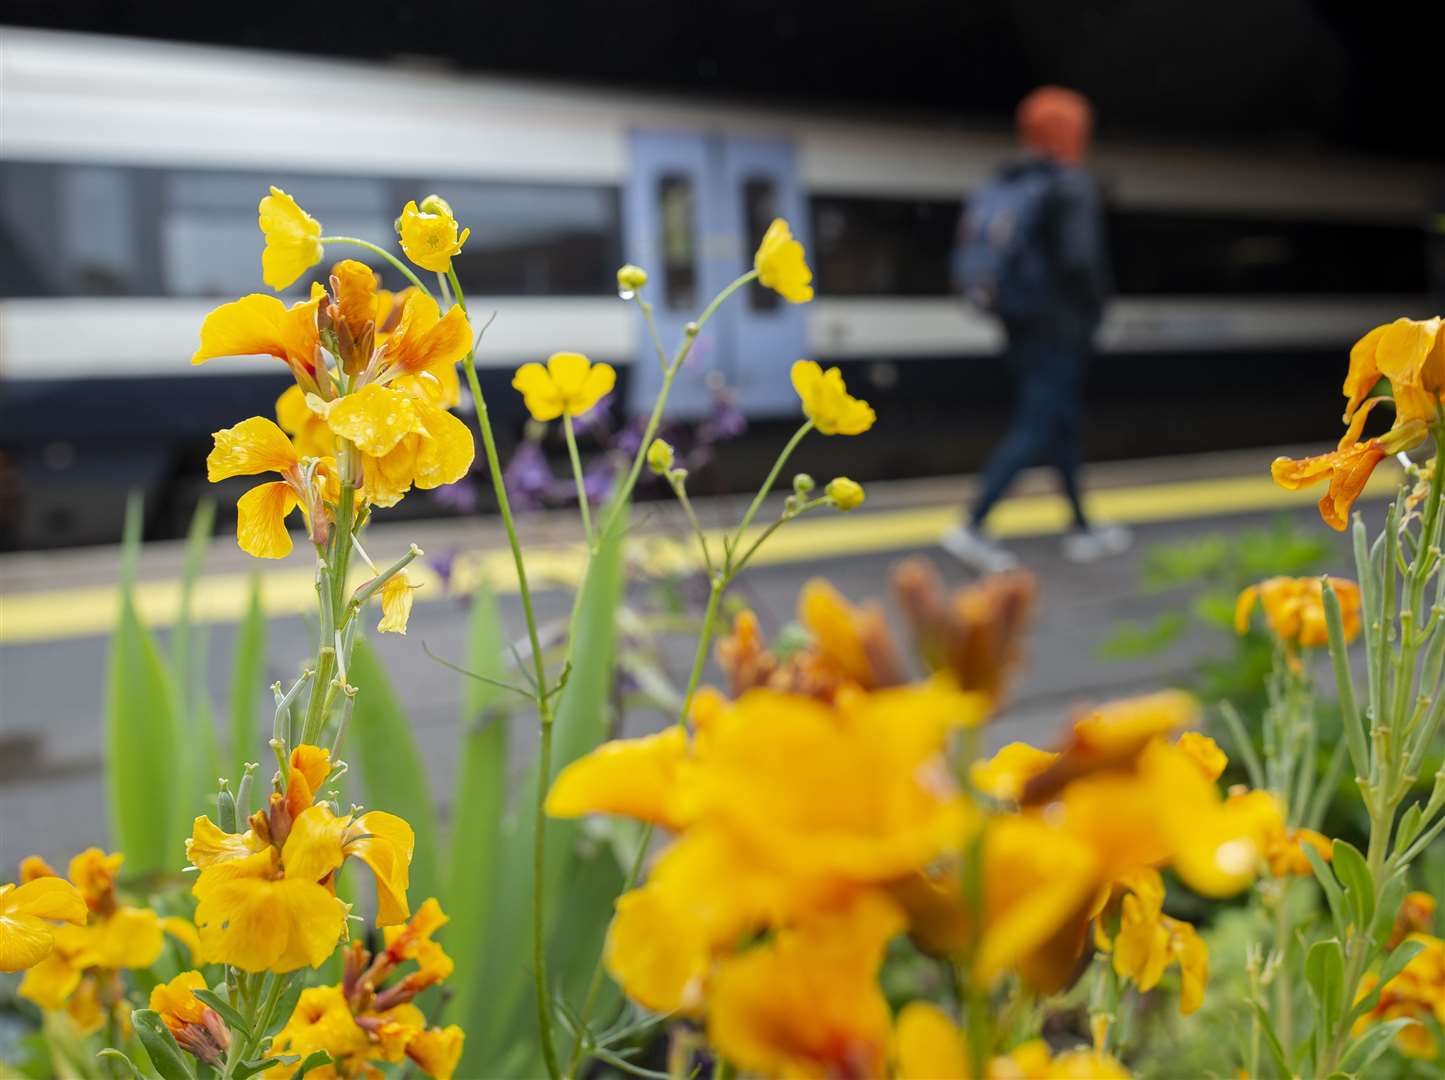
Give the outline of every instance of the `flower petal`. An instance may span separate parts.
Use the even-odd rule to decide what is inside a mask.
[[[346,844],[346,854],[358,858],[371,868],[375,877],[378,901],[377,925],[384,926],[405,922],[409,914],[406,892],[409,885],[409,869],[414,847],[414,833],[410,825],[400,817],[380,811],[371,811],[356,819],[353,827],[367,834]]]
[[[528,362],[517,369],[511,385],[523,394],[525,406],[534,419],[540,422],[552,421],[562,414],[564,407],[564,399],[555,381],[545,366],[535,362]]]
[[[283,558],[291,552],[293,544],[285,525],[285,518],[298,506],[298,500],[291,486],[282,480],[253,487],[238,500],[237,541],[242,550],[257,558]]]
[[[325,419],[333,433],[352,442],[367,456],[381,457],[391,452],[407,434],[426,434],[426,429],[409,395],[402,391],[372,383],[331,403]]]
[[[258,207],[258,223],[267,241],[262,256],[263,279],[268,286],[279,291],[291,285],[307,270],[321,261],[325,250],[319,240],[321,225],[302,209],[291,196],[275,186],[271,186],[269,195],[262,198]]]
[[[239,475],[253,475],[266,472],[284,473],[299,464],[299,457],[290,439],[278,425],[265,417],[256,416],[213,434],[214,446],[207,459],[208,480],[212,483]]]
[[[592,813],[618,814],[676,829],[681,826],[676,814],[676,798],[681,770],[689,754],[688,737],[680,727],[672,726],[662,732],[638,738],[611,741],[565,767],[557,777],[547,797],[545,810],[552,817],[570,818]]]

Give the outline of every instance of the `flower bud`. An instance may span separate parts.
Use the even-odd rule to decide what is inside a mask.
[[[674,451],[670,444],[660,438],[655,438],[648,449],[646,458],[649,469],[656,474],[663,474],[673,467],[675,458]]]
[[[796,494],[804,496],[812,492],[816,488],[816,483],[810,474],[800,473],[793,478],[793,489]]]
[[[455,216],[451,207],[447,201],[433,192],[420,201],[419,208],[423,213],[433,214],[450,218],[454,218]]]
[[[863,503],[865,496],[862,486],[846,477],[839,477],[830,481],[826,487],[826,494],[832,501],[838,510],[846,512],[855,509]]]
[[[617,270],[617,281],[620,292],[634,293],[645,285],[649,277],[644,269],[632,264],[626,264]]]

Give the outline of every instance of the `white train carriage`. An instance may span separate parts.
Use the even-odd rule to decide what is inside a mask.
[[[496,386],[513,365],[566,347],[631,368],[625,383],[631,401],[649,400],[659,376],[635,309],[617,301],[613,271],[624,260],[647,266],[664,336],[674,338],[703,302],[750,264],[752,245],[773,216],[786,216],[809,249],[820,298],[798,308],[757,287],[713,321],[696,349],[697,368],[720,371],[754,417],[790,410],[787,363],[798,356],[864,364],[873,379],[896,384],[905,365],[978,363],[998,346],[995,328],[950,295],[946,263],[960,200],[1011,151],[1007,132],[973,133],[956,123],[714,103],[413,67],[0,28],[0,444],[25,475],[72,459],[85,440],[107,448],[107,462],[143,452],[155,484],[170,476],[166,440],[197,437],[278,385],[273,367],[236,361],[186,368],[202,315],[221,299],[261,289],[255,204],[271,182],[288,190],[333,233],[387,239],[401,203],[437,190],[473,230],[457,268],[477,308],[499,311],[478,356]],[[1430,308],[1426,220],[1441,207],[1441,170],[1430,165],[1104,143],[1093,161],[1107,193],[1120,294],[1100,338],[1104,355],[1238,356],[1338,347],[1375,321]],[[679,381],[678,412],[704,407],[703,378]]]

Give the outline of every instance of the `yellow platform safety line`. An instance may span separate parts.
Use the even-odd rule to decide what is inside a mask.
[[[960,519],[957,506],[933,506],[861,514],[844,520],[832,513],[800,519],[779,530],[758,552],[751,565],[785,564],[930,546]],[[1090,512],[1104,521],[1139,524],[1251,511],[1293,508],[1317,501],[1318,492],[1281,490],[1266,475],[1193,480],[1096,490],[1088,498]],[[0,597],[0,644],[21,644],[102,635],[114,626],[117,615],[117,591],[110,585],[54,589]],[[999,504],[990,517],[990,532],[1002,538],[1062,532],[1070,522],[1067,504],[1057,495],[1013,497]],[[249,604],[251,575],[232,573],[206,576],[197,581],[191,598],[194,623],[238,622]],[[260,570],[263,606],[270,617],[311,612],[315,602],[314,570],[297,566]],[[466,593],[485,581],[501,593],[516,592],[516,575],[508,550],[459,554],[453,565],[452,591]],[[527,551],[529,574],[540,588],[576,588],[586,561],[582,544],[534,546]],[[695,543],[685,537],[639,536],[633,541],[632,560],[641,571],[658,577],[698,567]],[[138,581],[134,598],[140,618],[151,627],[171,626],[177,618],[181,589],[179,578]],[[415,563],[408,572],[419,585],[417,602],[438,601],[447,595],[435,570]],[[1381,467],[1366,488],[1366,496],[1387,496],[1399,483],[1399,471]],[[716,552],[721,549],[721,533],[708,537]]]

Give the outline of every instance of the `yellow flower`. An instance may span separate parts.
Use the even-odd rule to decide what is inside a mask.
[[[1438,420],[1445,397],[1445,321],[1438,317],[1419,321],[1402,318],[1369,331],[1351,350],[1349,368],[1343,389],[1347,402],[1344,418],[1348,428],[1335,451],[1301,459],[1276,458],[1271,467],[1275,482],[1291,491],[1310,486],[1328,477],[1331,485],[1319,505],[1323,520],[1334,529],[1343,530],[1352,506],[1383,457],[1417,446],[1427,436],[1427,425]],[[1368,396],[1382,377],[1389,379],[1395,416],[1391,429],[1384,436],[1362,441],[1363,427],[1370,412],[1383,398]]]
[[[1227,757],[1212,738],[1199,732],[1185,731],[1176,742],[1176,746],[1194,760],[1208,780],[1216,780],[1221,776],[1228,762]]]
[[[427,1075],[437,1080],[451,1080],[462,1053],[465,1036],[459,1025],[452,1024],[444,1028],[429,1028],[418,1033],[406,1043],[406,1055]]]
[[[324,251],[321,241],[321,225],[301,208],[291,196],[273,185],[269,194],[260,200],[258,223],[265,237],[266,244],[262,254],[263,281],[277,292],[291,285],[309,269],[321,261]]]
[[[334,458],[336,451],[336,441],[323,419],[311,409],[306,400],[306,394],[298,384],[291,384],[277,399],[275,410],[278,426],[290,437],[299,457]]]
[[[760,283],[777,292],[791,303],[804,303],[813,299],[812,273],[807,265],[802,244],[794,239],[786,221],[776,218],[768,228],[755,254],[754,264]]]
[[[534,419],[540,422],[550,421],[564,414],[579,416],[593,408],[615,386],[615,371],[609,364],[594,364],[586,357],[577,353],[562,352],[553,354],[544,365],[534,362],[525,363],[517,370],[512,383],[513,387],[523,394],[526,407]]]
[[[1274,577],[1244,589],[1236,601],[1235,630],[1242,635],[1248,631],[1252,612],[1257,603],[1263,607],[1270,629],[1280,641],[1305,647],[1319,647],[1329,644],[1323,601],[1323,579],[1318,577],[1304,578]],[[1331,578],[1330,583],[1340,604],[1343,633],[1347,643],[1353,641],[1360,632],[1361,594],[1357,584],[1346,579]]]
[[[203,975],[198,971],[185,971],[168,982],[157,985],[150,991],[149,1008],[156,1012],[173,1032],[183,1029],[186,1024],[201,1024],[206,1005],[194,995],[194,991],[208,989]]]
[[[214,309],[204,319],[200,332],[200,344],[191,361],[193,365],[221,357],[270,355],[287,363],[300,386],[315,392],[320,362],[320,338],[317,323],[317,310],[326,293],[323,287],[316,283],[309,299],[287,307],[277,298],[263,294],[252,294]]]
[[[308,470],[285,432],[268,418],[253,417],[233,427],[213,433],[214,447],[207,459],[208,480],[213,483],[236,476],[276,471],[283,479],[255,486],[238,499],[237,541],[242,550],[258,558],[282,558],[291,552],[293,545],[284,520],[298,506],[302,507],[314,542],[323,543],[330,522],[323,502],[323,484],[329,466],[326,462]]]
[[[864,490],[861,485],[846,477],[837,477],[829,482],[824,491],[838,510],[845,512],[855,509],[864,502]]]
[[[1436,1024],[1445,1026],[1445,940],[1422,933],[1410,934],[1407,940],[1418,942],[1425,947],[1393,978],[1381,988],[1375,1006],[1355,1023],[1353,1034],[1358,1035],[1371,1025],[1392,1020],[1404,1019],[1416,1021],[1403,1026],[1396,1035],[1396,1047],[1406,1056],[1426,1060],[1435,1060],[1441,1050],[1427,1022],[1432,1018]],[[1378,976],[1371,971],[1363,979],[1357,995],[1357,1004],[1380,985]]]
[[[648,275],[644,269],[632,264],[627,264],[618,269],[616,277],[618,285],[620,291],[634,293],[644,287],[648,279]]]
[[[664,474],[673,467],[675,458],[673,447],[662,439],[658,438],[653,440],[647,451],[646,458],[649,469],[656,474]]]
[[[835,367],[824,371],[815,361],[799,360],[793,366],[791,372],[792,384],[801,401],[804,412],[822,434],[858,435],[871,428],[876,418],[874,410],[865,402],[848,395],[840,370]]]
[[[1313,869],[1305,851],[1306,847],[1313,848],[1323,861],[1328,862],[1332,860],[1333,846],[1330,840],[1319,832],[1308,828],[1286,829],[1281,819],[1268,831],[1264,852],[1271,874],[1276,877],[1312,875]]]
[[[1134,982],[1142,993],[1156,987],[1167,966],[1178,962],[1181,975],[1180,1013],[1187,1015],[1197,1010],[1202,1003],[1208,976],[1208,949],[1192,926],[1163,914],[1164,886],[1156,871],[1149,870],[1133,876],[1126,881],[1130,891],[1123,897],[1120,929],[1113,942],[1113,967],[1117,974]]]
[[[413,586],[404,571],[397,573],[384,584],[380,592],[380,600],[383,611],[383,615],[377,626],[378,632],[405,634],[413,603],[413,592],[418,586]]]
[[[293,750],[287,796],[273,795],[269,810],[252,816],[253,831],[243,836],[223,833],[205,817],[197,818],[187,855],[201,870],[192,891],[198,900],[195,919],[207,958],[252,971],[268,970],[281,973],[319,964],[331,953],[343,931],[347,907],[332,894],[331,879],[347,857],[355,856],[370,867],[376,880],[379,926],[402,922],[407,918],[406,891],[414,839],[410,825],[396,816],[377,811],[336,816],[327,804],[308,802],[330,771],[329,756],[319,748],[303,746]]]
[[[678,804],[680,779],[689,755],[688,735],[679,727],[672,726],[659,733],[641,738],[611,741],[565,767],[556,778],[547,796],[545,810],[551,817],[574,818],[590,813],[618,814],[676,829],[684,823]]]
[[[450,269],[452,257],[459,253],[469,235],[470,229],[463,229],[458,234],[458,225],[448,204],[437,196],[429,196],[420,210],[414,200],[407,203],[396,225],[403,250],[412,262],[426,269],[439,273],[445,273]]]
[[[747,1072],[773,1076],[883,1076],[890,1029],[889,1007],[875,978],[888,940],[903,929],[904,921],[896,907],[877,894],[864,894],[845,908],[795,928],[781,930],[768,942],[728,957],[718,964],[708,1023],[708,1038],[724,1058]]]
[[[357,1024],[345,995],[337,985],[304,988],[290,1017],[274,1038],[271,1050],[277,1054],[297,1055],[301,1060],[318,1051],[327,1051],[337,1062],[366,1055],[371,1047],[366,1032]],[[286,1076],[295,1071],[294,1066],[290,1068],[277,1067],[267,1072],[267,1077]]]
[[[87,910],[84,900],[71,884],[57,877],[38,877],[17,887],[13,884],[0,884],[0,971],[12,972],[30,968],[50,954],[56,938],[51,920],[83,925],[87,920]]]
[[[967,1048],[961,1033],[951,1018],[936,1005],[922,1000],[909,1002],[898,1014],[895,1024],[895,1051],[896,1059],[895,1080],[970,1080],[972,1071]]]
[[[108,855],[93,847],[71,859],[68,871],[76,895],[90,911],[89,921],[83,925],[61,925],[52,930],[53,948],[28,970],[17,991],[47,1011],[70,1005],[90,1023],[100,1020],[99,1013],[85,1005],[83,1000],[93,987],[92,969],[149,968],[165,947],[161,921],[153,910],[121,905],[113,884],[123,858],[120,854]],[[15,891],[16,895],[41,884],[53,898],[63,895],[51,883],[59,878],[38,877]],[[0,891],[0,905],[5,905],[5,894]],[[82,1000],[72,1000],[79,993]]]
[[[1001,801],[1010,802],[1018,801],[1028,780],[1042,772],[1055,762],[1059,755],[1054,752],[1042,750],[1022,742],[1013,742],[1002,747],[992,758],[975,762],[970,768],[970,780],[979,791]]]

